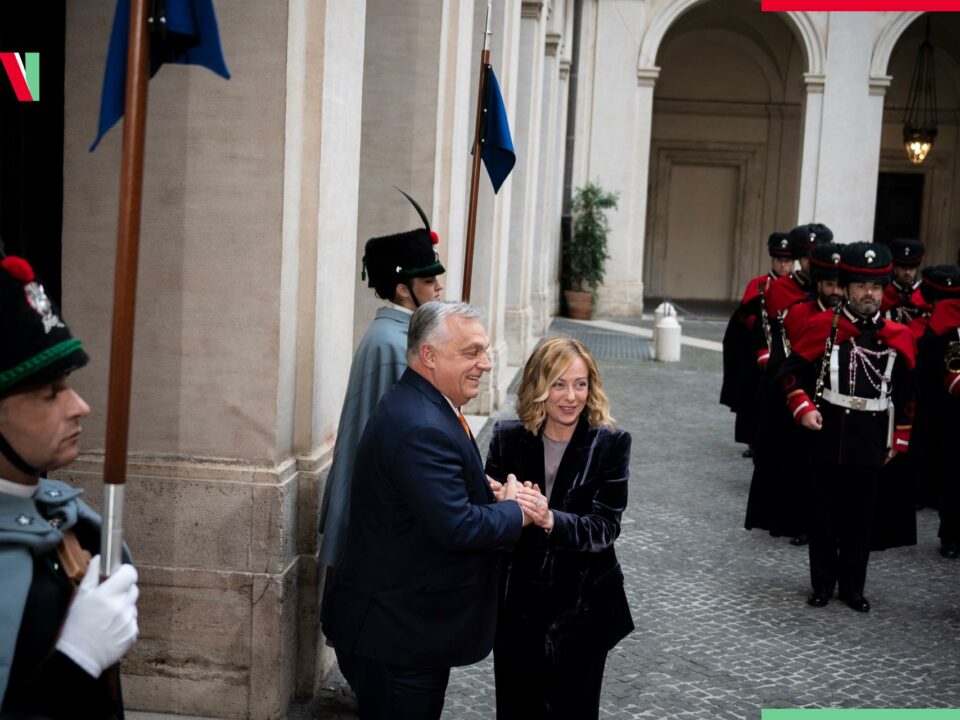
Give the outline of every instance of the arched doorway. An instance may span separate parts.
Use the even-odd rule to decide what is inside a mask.
[[[749,0],[710,0],[685,12],[665,30],[656,55],[660,72],[654,91],[650,165],[650,183],[644,277],[645,295],[651,298],[730,300],[738,297],[746,280],[762,271],[766,263],[765,238],[770,232],[794,226],[798,213],[804,94],[807,49],[784,14],[762,13],[758,4]]]
[[[881,37],[876,49],[874,71],[881,71],[891,79],[884,100],[874,240],[886,243],[896,237],[919,237],[927,246],[926,264],[955,263],[960,244],[960,209],[954,201],[960,189],[960,138],[957,133],[960,114],[960,17],[955,13],[905,13],[889,22],[890,32]],[[930,154],[920,166],[911,164],[905,154],[902,139],[903,118],[918,48],[923,41],[928,17],[930,22],[930,40],[934,48],[939,133]],[[889,59],[884,69],[881,64],[886,53]]]

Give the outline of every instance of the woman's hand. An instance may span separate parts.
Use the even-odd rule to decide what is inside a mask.
[[[549,508],[547,500],[540,492],[539,487],[525,483],[518,493],[517,501],[524,513],[531,519],[532,523],[546,530],[552,530],[554,521],[552,512]]]
[[[519,484],[514,474],[508,474],[506,482],[501,483],[488,475],[486,476],[491,490],[497,502],[501,502],[505,500],[516,499]]]

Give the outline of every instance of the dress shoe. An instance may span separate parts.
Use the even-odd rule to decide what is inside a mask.
[[[830,597],[828,594],[815,591],[806,599],[808,604],[814,607],[824,607],[829,603]]]
[[[953,542],[942,543],[938,553],[943,557],[950,559],[955,559],[960,557],[960,544]]]
[[[799,535],[794,537],[790,539],[790,544],[797,547],[807,545],[809,542],[809,537],[805,532]]]
[[[854,594],[846,598],[846,605],[857,612],[869,612],[870,608],[870,605],[866,598],[858,594]]]

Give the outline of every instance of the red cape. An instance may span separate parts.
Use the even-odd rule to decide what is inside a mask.
[[[916,340],[918,341],[924,335],[925,331],[929,324],[929,318],[925,316],[920,316],[910,321],[908,327]]]
[[[779,312],[798,302],[808,299],[807,291],[799,285],[792,274],[777,279],[769,286],[766,296],[767,311],[771,318],[776,318]]]
[[[960,299],[939,300],[929,320],[929,326],[935,334],[939,336],[960,326]]]
[[[746,304],[759,296],[761,289],[765,287],[768,275],[763,275],[753,278],[748,282],[741,301],[741,304]]]
[[[824,355],[826,342],[832,330],[833,312],[829,311],[814,315],[809,321],[808,328],[792,346],[792,352],[798,354],[810,363]],[[915,366],[916,354],[916,341],[908,326],[889,320],[881,320],[882,324],[876,336],[887,345],[895,349],[905,360],[911,369]],[[859,329],[850,322],[845,315],[841,314],[836,343],[842,343],[861,334]]]
[[[832,313],[829,309],[825,311],[821,309],[816,299],[794,303],[789,307],[789,311],[784,319],[784,327],[788,340],[792,343],[801,337],[813,317],[823,312]]]

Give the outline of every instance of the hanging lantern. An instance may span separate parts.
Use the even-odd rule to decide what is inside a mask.
[[[904,116],[903,135],[904,144],[908,158],[913,163],[918,165],[922,163],[932,148],[937,132],[934,49],[930,41],[930,17],[928,13],[927,17],[925,41],[919,47],[915,66],[910,86],[907,105]]]

